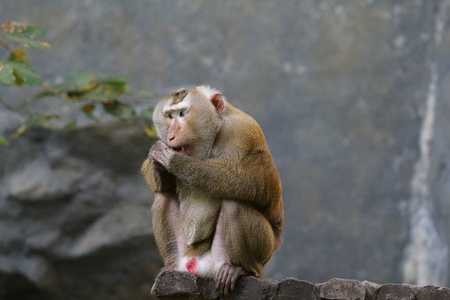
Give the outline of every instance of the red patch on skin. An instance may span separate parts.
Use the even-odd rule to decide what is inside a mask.
[[[193,274],[197,274],[198,263],[195,257],[193,257],[186,263],[186,267],[187,271]]]

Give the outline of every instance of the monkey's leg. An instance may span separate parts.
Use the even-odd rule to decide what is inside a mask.
[[[179,204],[175,195],[168,193],[155,193],[155,198],[152,207],[152,225],[154,234],[159,251],[163,259],[165,268],[168,269],[172,269],[176,268],[180,257],[183,255],[185,247],[185,241],[180,231],[179,220]]]
[[[264,216],[254,209],[250,207],[231,200],[224,200],[222,205],[215,236],[212,247],[213,257],[220,268],[217,274],[216,287],[222,294],[227,295],[229,291],[234,289],[237,278],[244,275],[250,275],[261,276],[263,267],[267,262],[275,250],[274,236],[272,227]]]

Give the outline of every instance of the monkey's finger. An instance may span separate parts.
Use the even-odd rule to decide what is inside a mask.
[[[225,295],[228,296],[230,294],[231,290],[231,282],[230,277],[232,276],[230,276],[225,285],[226,289],[225,287]]]
[[[159,163],[161,160],[161,158],[154,153],[150,153],[151,158],[157,162]]]
[[[224,295],[227,296],[228,296],[230,290],[232,277],[233,277],[233,271],[235,270],[228,270],[225,282],[224,286],[225,285]]]
[[[229,265],[224,265],[223,272],[223,274],[221,282],[221,295],[225,295],[226,296],[228,295],[227,284],[227,280],[229,273]]]
[[[226,273],[224,273],[222,277],[222,279],[220,283],[220,294],[223,295],[224,295],[225,291],[225,287]]]
[[[229,287],[228,283],[225,283],[224,286],[224,290],[223,295],[226,297],[228,297],[229,293]]]
[[[155,169],[162,171],[167,171],[165,167],[160,163],[152,158],[151,161],[151,162],[153,165]]]
[[[220,288],[223,276],[223,267],[219,270],[216,280],[216,290],[217,292]]]
[[[155,146],[159,147],[163,147],[167,145],[163,142],[164,141],[158,140],[155,144]]]
[[[237,280],[242,274],[243,276],[243,272],[235,272],[237,273],[233,274],[231,281],[231,286],[230,290],[233,291],[234,291],[236,282],[237,282]]]
[[[224,282],[222,281],[220,281],[219,289],[219,293],[220,295],[224,295]]]

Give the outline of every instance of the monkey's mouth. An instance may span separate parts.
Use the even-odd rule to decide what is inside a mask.
[[[181,145],[183,146],[175,147],[171,147],[174,151],[179,152],[181,152],[186,153],[186,152],[188,148],[188,146],[186,145]]]

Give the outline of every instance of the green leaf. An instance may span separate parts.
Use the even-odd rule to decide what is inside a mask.
[[[154,107],[149,107],[147,108],[142,111],[141,110],[141,115],[145,118],[151,120],[152,120],[153,116]]]
[[[25,106],[32,104],[42,99],[43,98],[51,97],[55,95],[54,94],[46,90],[42,90],[36,94],[30,99],[25,102]]]
[[[3,84],[7,85],[11,85],[14,84],[15,80],[15,77],[13,73],[13,69],[8,63],[0,62],[0,80]]]
[[[9,146],[9,144],[8,140],[4,137],[0,135],[0,146]]]
[[[20,106],[23,108],[34,104],[35,103],[46,98],[55,96],[54,94],[45,90],[42,90],[36,94],[32,97],[22,102]],[[73,101],[69,101],[67,102],[71,102]]]
[[[73,121],[68,122],[64,125],[63,130],[64,130],[68,131],[74,129],[76,127],[77,123],[75,120]]]
[[[30,126],[36,125],[40,125],[44,124],[47,120],[46,116],[42,114],[38,114],[33,116],[27,121],[27,125]]]
[[[120,94],[125,93],[129,91],[129,87],[127,81],[130,77],[128,76],[115,76],[104,74],[97,74],[93,82],[100,84],[104,89],[109,91],[112,93]]]
[[[129,78],[124,76],[113,76],[101,74],[99,75],[91,71],[86,71],[69,74],[70,79],[59,84],[50,86],[55,90],[66,95],[73,100],[85,100],[97,102],[110,102],[120,98],[123,94],[127,92],[129,88],[127,83],[123,80]],[[30,102],[35,102],[46,97],[55,96],[47,91],[41,91],[34,96]]]
[[[13,50],[9,59],[9,61],[18,61],[28,63],[28,55],[25,49],[21,48],[18,48]]]
[[[112,85],[119,84],[126,84],[127,80],[131,79],[130,78],[130,76],[117,76],[105,74],[96,74],[94,82],[101,83],[114,84]]]
[[[85,99],[83,100],[88,100],[92,101],[105,103],[114,101],[114,100],[120,96],[118,93],[111,91],[108,90],[103,87],[95,87],[90,91],[84,92],[80,92],[79,97]]]
[[[9,36],[10,39],[15,41],[19,43],[21,45],[25,47],[27,47],[39,49],[51,49],[51,48],[50,44],[46,42],[36,41],[33,40],[29,38],[23,37],[13,37]],[[8,35],[4,35],[7,37],[8,37]]]
[[[46,128],[50,128],[52,127],[50,121],[50,120],[55,119],[60,119],[62,118],[58,115],[54,114],[37,114],[30,116],[26,122],[20,126],[13,132],[12,136],[14,137],[18,137],[24,134],[28,128],[35,126],[38,126]]]
[[[51,125],[49,121],[53,119],[60,119],[62,118],[58,115],[54,114],[38,114],[31,116],[26,123],[27,127],[36,126],[40,126],[45,128],[49,128],[52,126]]]
[[[88,82],[94,78],[95,78],[95,73],[91,71],[83,71],[81,72],[76,72],[69,74],[69,78],[73,80],[85,80]]]
[[[21,86],[25,84],[25,82],[17,70],[18,69],[13,69],[13,75],[14,73],[15,80],[14,84],[18,86]]]
[[[103,103],[103,107],[106,112],[116,117],[120,117],[121,116],[123,112],[121,109],[120,105],[115,101],[114,101],[110,103]]]
[[[101,122],[100,121],[100,119],[95,116],[91,113],[85,112],[86,116],[93,120],[97,123]]]
[[[78,81],[70,80],[60,83],[61,84],[52,85],[51,88],[61,93],[65,93],[66,94],[75,92],[77,88]],[[42,98],[43,98],[51,96],[54,96],[54,94],[46,90],[42,90],[33,97]],[[83,82],[83,84],[87,84],[85,83]]]
[[[36,73],[36,72],[31,66],[26,63],[22,62],[10,61],[6,63],[13,68],[23,80],[26,83],[30,85],[41,85],[43,81],[42,77]]]
[[[6,21],[2,23],[2,30],[6,38],[7,37],[24,37],[33,39],[34,38],[39,37],[45,34],[45,30],[33,24],[29,24],[21,22],[11,21]]]
[[[105,111],[111,115],[117,117],[121,117],[125,114],[127,113],[131,115],[135,115],[135,111],[134,110],[130,105],[114,100],[115,101],[107,102],[102,104]]]
[[[68,101],[64,101],[61,105],[63,107],[71,106],[72,105],[76,103],[75,101],[69,100]]]
[[[13,137],[17,137],[21,136],[25,133],[27,129],[27,125],[25,124],[23,124],[17,128],[12,134]]]

